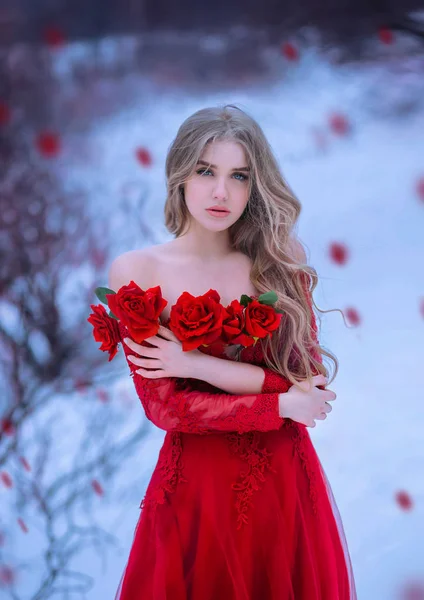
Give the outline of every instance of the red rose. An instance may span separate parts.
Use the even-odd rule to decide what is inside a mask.
[[[127,328],[131,338],[136,342],[140,344],[147,338],[157,334],[160,326],[159,318],[164,308],[169,302],[162,297],[160,286],[153,287],[143,291],[133,280],[129,284],[121,287],[116,294],[106,294],[107,303],[112,312]]]
[[[109,352],[109,357],[108,361],[112,360],[118,351],[118,344],[120,340],[118,321],[108,315],[105,309],[102,305],[90,305],[92,310],[94,311],[87,319],[93,326],[93,336],[96,342],[102,342],[100,350]]]
[[[240,344],[245,347],[253,345],[255,341],[252,337],[243,332],[245,325],[244,307],[236,298],[226,308],[226,316],[224,316],[222,335],[222,339],[225,343],[232,344]]]
[[[278,328],[281,322],[282,314],[276,312],[273,306],[261,303],[258,300],[254,299],[247,304],[245,311],[245,330],[247,334],[257,338],[264,338]]]
[[[222,330],[223,317],[225,316],[225,309],[220,302],[220,296],[216,290],[211,289],[203,295],[195,297],[186,291],[181,294],[176,303],[171,308],[169,327],[182,343],[183,351],[193,350],[204,344],[210,344],[215,341],[220,337]]]

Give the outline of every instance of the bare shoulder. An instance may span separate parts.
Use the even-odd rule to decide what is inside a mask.
[[[128,284],[131,280],[135,280],[142,288],[149,287],[149,282],[151,281],[155,271],[155,253],[152,247],[124,252],[117,256],[110,265],[108,273],[108,287],[116,292],[121,287]]]

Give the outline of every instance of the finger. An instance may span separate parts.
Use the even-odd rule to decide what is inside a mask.
[[[331,412],[333,408],[330,404],[327,403],[329,402],[325,402],[325,403],[322,409],[323,410],[327,413]]]
[[[177,342],[181,342],[180,341],[173,332],[169,329],[163,326],[160,326],[159,329],[158,334],[164,337],[169,340]]]
[[[318,387],[318,389],[325,389],[325,385],[327,384],[328,380],[324,375],[320,374],[312,377],[310,379],[302,380],[298,382],[300,386],[303,391],[310,391],[314,387]]]
[[[298,385],[302,391],[308,391],[314,387],[314,385],[313,380],[301,380],[297,382],[298,384]]]
[[[142,345],[137,343],[133,340],[130,338],[124,338],[123,341],[127,346],[137,354],[142,355],[144,355],[144,350],[147,349],[152,349],[148,346]],[[155,338],[157,336],[153,336],[150,338],[146,338],[146,339],[150,344],[150,340]],[[160,337],[156,339],[160,340]],[[155,345],[159,346],[159,343]]]
[[[140,350],[139,350],[135,353],[143,357],[158,358],[161,351],[157,348],[156,347],[140,346]],[[127,358],[129,358],[134,355],[127,355]]]
[[[325,401],[333,401],[336,399],[337,395],[332,390],[326,389],[325,392]]]
[[[140,375],[146,378],[153,379],[162,378],[160,377],[165,377],[166,375],[164,371],[160,369],[156,370],[155,371],[142,368],[140,368],[135,371],[135,373]]]
[[[159,368],[160,366],[160,362],[158,359],[150,358],[141,358],[134,356],[130,355],[129,357],[128,355],[128,359],[131,363],[147,368]]]
[[[163,348],[165,340],[157,334],[150,337],[144,339],[149,343],[160,348]]]
[[[312,377],[313,385],[317,386],[318,385],[326,385],[328,382],[328,378],[322,374],[320,374]]]
[[[320,413],[319,415],[315,417],[315,419],[320,420],[325,420],[327,418],[327,414],[325,413]]]
[[[312,428],[316,426],[316,425],[315,421],[311,421],[309,425],[308,426]]]

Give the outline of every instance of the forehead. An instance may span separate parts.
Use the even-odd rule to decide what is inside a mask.
[[[236,166],[240,167],[248,165],[246,154],[242,145],[232,140],[217,140],[207,144],[200,156],[201,159],[210,163],[214,163],[215,165],[224,167],[229,166]]]

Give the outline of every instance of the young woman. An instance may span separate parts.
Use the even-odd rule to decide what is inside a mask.
[[[265,135],[255,120],[234,105],[199,110],[182,123],[166,157],[167,194],[164,223],[175,239],[167,243],[122,254],[111,263],[108,286],[115,291],[132,280],[143,289],[159,285],[168,304],[162,314],[159,334],[148,338],[149,347],[132,342],[124,326],[118,324],[125,354],[147,417],[167,433],[147,489],[129,557],[115,598],[121,600],[349,600],[356,599],[354,579],[342,524],[331,490],[306,428],[327,417],[336,394],[327,388],[328,373],[321,356],[332,359],[337,374],[337,359],[319,345],[311,295],[317,283],[316,271],[306,264],[306,254],[293,232],[302,206],[284,181]],[[206,347],[184,352],[180,341],[168,328],[171,307],[185,291],[203,300],[209,289],[216,290],[224,307],[245,294],[254,297],[273,289],[279,298],[276,306],[284,311],[279,328],[271,335],[237,352],[232,345],[218,352]]]

